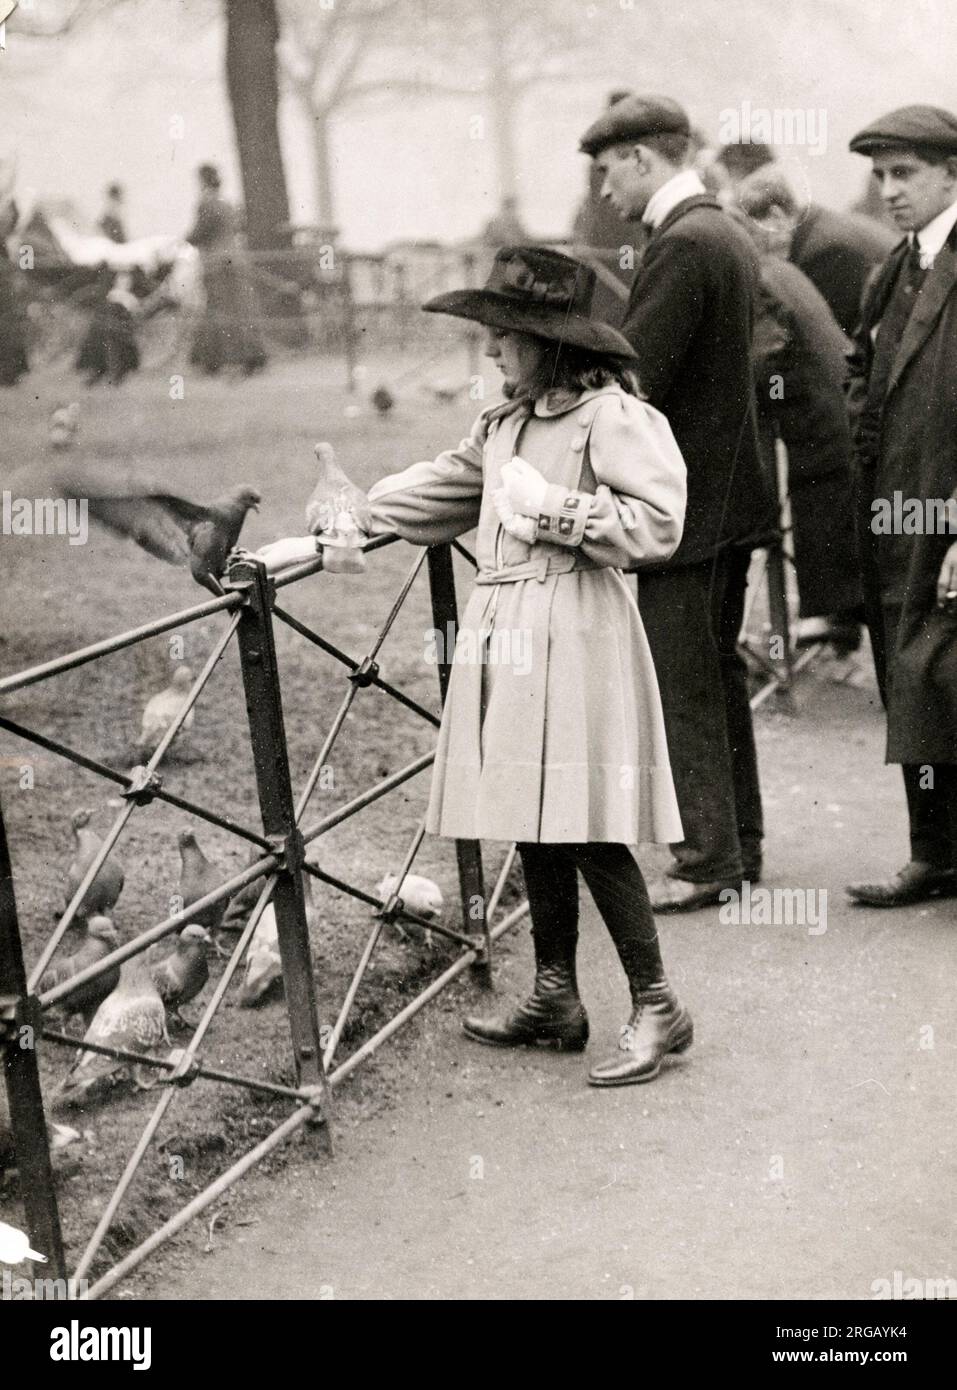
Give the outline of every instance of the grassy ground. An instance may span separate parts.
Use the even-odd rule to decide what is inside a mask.
[[[74,398],[82,403],[82,423],[75,458],[157,477],[188,496],[208,500],[239,481],[255,484],[263,494],[261,513],[251,515],[242,541],[249,546],[304,530],[303,505],[314,484],[313,442],[329,438],[348,473],[361,485],[459,439],[476,407],[465,399],[443,403],[422,386],[431,371],[465,380],[465,354],[451,341],[415,349],[419,358],[445,359],[419,373],[413,357],[368,368],[354,397],[346,393],[341,362],[289,359],[249,381],[186,379],[184,399],[171,399],[166,375],[143,374],[121,386],[84,392],[62,370],[39,373],[0,400],[7,461],[4,485],[16,496],[31,496],[50,463],[46,423],[55,404]],[[57,537],[1,537],[0,574],[6,601],[0,642],[0,671],[10,673],[202,600],[188,573],[165,566],[129,544],[92,527],[87,545],[72,547]],[[18,909],[29,964],[35,960],[63,904],[66,874],[73,852],[70,813],[89,805],[103,834],[121,805],[110,784],[3,733],[0,737],[0,794],[12,848]],[[170,640],[182,639],[184,659],[197,671],[226,621],[218,614],[5,699],[3,713],[123,770],[130,766],[143,703],[172,672]],[[287,1108],[201,1081],[177,1098],[126,1202],[107,1242],[106,1254],[117,1257],[268,1131]],[[164,769],[164,786],[260,829],[237,654],[231,646],[202,695],[186,760]],[[117,849],[127,880],[116,910],[116,924],[125,940],[167,915],[178,881],[177,831],[189,826],[225,876],[245,864],[246,848],[227,835],[158,802],[135,813]],[[432,747],[433,730],[379,692],[369,689],[358,697],[329,763],[333,784],[318,788],[306,821],[313,820]],[[61,1181],[62,1216],[71,1255],[82,1247],[154,1102],[147,1094],[118,1094],[69,1121],[84,1129]],[[365,577],[316,576],[283,593],[284,605],[353,656],[365,652],[416,552],[398,544],[371,557]],[[384,872],[397,867],[423,809],[429,776],[420,776],[314,844],[310,856],[337,875],[372,892]],[[280,624],[277,637],[294,788],[301,785],[346,687],[342,668]],[[237,1008],[234,988],[202,1048],[208,1064],[287,1083],[292,1079],[285,1014],[279,999],[254,1012]],[[344,1056],[448,959],[440,945],[430,954],[391,935],[382,943],[343,1040]],[[366,907],[328,889],[313,944],[323,1019],[334,1017],[370,925]],[[436,672],[424,656],[430,619],[427,583],[423,572],[380,655],[383,676],[434,710],[438,707]],[[440,882],[455,919],[457,895],[452,847],[427,839],[414,867]],[[341,1102],[359,1114],[388,1100],[362,1071]],[[398,404],[385,418],[368,407],[368,393],[381,378],[393,383]],[[51,1089],[69,1064],[70,1054],[48,1045],[41,1056],[45,1084]],[[169,1153],[184,1157],[183,1177],[170,1178]],[[33,768],[33,788],[21,787],[26,764]],[[502,847],[491,847],[486,862],[494,869]],[[463,563],[460,594],[469,580]]]

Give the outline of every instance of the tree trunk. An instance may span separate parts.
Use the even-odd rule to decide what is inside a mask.
[[[252,249],[270,249],[289,244],[289,204],[278,131],[279,96],[276,45],[280,33],[275,0],[225,0],[227,29],[226,50],[226,79],[242,174],[248,243]]]
[[[335,220],[336,208],[329,137],[330,111],[313,96],[315,77],[291,84],[296,102],[301,112],[303,122],[307,129],[311,148],[316,206],[315,221],[317,226],[332,233],[336,233]]]
[[[315,186],[317,205],[317,223],[332,234],[336,232],[335,219],[335,200],[330,143],[330,117],[327,109],[315,108],[312,114],[312,126]]]

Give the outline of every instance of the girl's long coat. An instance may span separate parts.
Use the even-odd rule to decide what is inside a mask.
[[[377,532],[395,531],[416,544],[442,543],[477,526],[477,583],[462,616],[438,744],[427,822],[428,832],[450,837],[545,842],[676,842],[682,838],[655,672],[636,603],[619,568],[642,561],[662,562],[675,550],[681,537],[685,498],[685,466],[664,415],[614,385],[580,394],[551,393],[534,404],[485,410],[459,447],[377,482],[370,494]],[[542,540],[529,545],[503,531],[490,496],[501,484],[501,466],[518,452],[553,484],[593,495],[582,544],[574,549]]]

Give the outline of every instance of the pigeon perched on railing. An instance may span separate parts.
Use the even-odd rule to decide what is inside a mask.
[[[81,922],[97,915],[108,916],[121,893],[124,882],[124,871],[112,851],[98,871],[88,888],[76,914],[76,921]],[[76,845],[75,857],[69,866],[64,905],[68,906],[88,870],[102,846],[102,839],[88,827],[93,813],[88,809],[77,809],[71,818]]]
[[[363,539],[371,532],[372,520],[368,497],[352,483],[338,465],[331,444],[322,441],[315,445],[314,451],[320,466],[320,477],[306,505],[306,520],[309,531],[318,537],[323,549],[323,569],[333,573],[360,573],[366,568],[362,548]]]
[[[120,938],[112,921],[107,916],[92,916],[87,923],[84,938],[74,953],[52,962],[40,979],[38,990],[42,993],[63,983],[90,966],[95,964],[120,946]],[[113,966],[110,970],[88,981],[58,1001],[56,1007],[68,1014],[82,1013],[85,1026],[89,1026],[98,1007],[117,986],[120,976],[120,966]]]
[[[169,1049],[165,1007],[150,974],[148,962],[139,956],[122,963],[119,985],[99,1006],[82,1041],[148,1055],[154,1054],[162,1043]],[[81,1105],[104,1089],[129,1076],[138,1088],[147,1089],[156,1083],[161,1070],[86,1050],[81,1047],[76,1060],[55,1094],[55,1103],[67,1105]]]
[[[170,684],[148,700],[142,716],[141,731],[136,744],[137,750],[149,756],[154,752],[170,726],[180,713],[192,684],[193,678],[191,670],[182,664],[174,671]],[[195,709],[190,709],[182,723],[177,737],[188,731],[194,723]]]
[[[203,897],[220,887],[224,880],[224,875],[205,855],[192,831],[181,831],[178,838],[181,861],[180,892],[184,908],[189,907]],[[219,928],[226,908],[226,899],[197,911],[194,920],[211,932]]]
[[[87,501],[89,516],[116,534],[130,538],[150,554],[170,564],[188,566],[195,580],[217,595],[224,593],[219,580],[225,571],[228,556],[237,544],[248,509],[258,509],[261,493],[247,485],[238,485],[216,502],[201,505],[172,492],[164,484],[117,472],[98,472],[87,467],[58,468],[53,485],[57,496]]]
[[[196,923],[190,923],[181,932],[172,951],[158,957],[150,953],[150,975],[170,1016],[180,1023],[185,1023],[180,1014],[180,1008],[199,994],[208,981],[209,971],[206,948],[211,939],[206,928]]]
[[[306,505],[306,522],[310,533],[332,537],[360,532],[368,535],[373,527],[368,498],[364,492],[352,483],[336,462],[334,448],[327,442],[318,442],[313,450],[320,467],[319,479]]]

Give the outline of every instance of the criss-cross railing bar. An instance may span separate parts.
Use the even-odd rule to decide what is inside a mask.
[[[449,967],[345,1061],[329,1074],[327,1079],[329,1087],[334,1087],[343,1081],[361,1064],[455,979],[480,959],[482,948],[476,943],[470,951],[466,951]],[[528,912],[528,905],[527,901],[516,908],[488,933],[493,942],[497,940]]]
[[[361,663],[341,651],[288,612],[277,605],[273,608],[274,615],[302,636],[354,672],[359,671]],[[369,684],[373,685],[436,727],[440,724],[440,718],[399,689],[377,675],[370,673]]]
[[[435,753],[429,753],[421,756],[412,763],[383,779],[336,811],[331,813],[308,830],[303,832],[303,840],[307,845],[338,824],[354,815],[360,810],[419,773],[434,762]]]
[[[412,586],[426,559],[428,551],[425,547],[419,549],[406,577],[401,586],[385,619],[382,623],[367,657],[368,662],[374,660],[391,629],[410,591]]]
[[[0,715],[0,728],[26,741],[66,759],[104,779],[125,787],[129,785],[131,780],[129,776],[78,751],[65,744],[46,735],[30,729],[5,716]]]
[[[509,847],[486,908],[487,919],[491,921],[497,908],[517,854],[517,845],[513,842]]]
[[[222,610],[233,614],[148,762],[126,774],[0,715],[0,727],[123,788],[124,803],[32,973],[27,991],[43,1011],[61,1003],[84,985],[136,956],[252,883],[263,885],[186,1046],[161,1059],[93,1042],[42,1025],[37,1032],[46,1041],[155,1071],[159,1093],[144,1128],[82,1254],[73,1277],[77,1282],[87,1274],[176,1095],[197,1080],[234,1086],[298,1106],[294,1113],[94,1284],[86,1296],[99,1297],[294,1132],[319,1118],[329,1135],[328,1087],[346,1077],[465,969],[491,960],[490,943],[528,911],[525,903],[491,928],[516,850],[511,846],[482,920],[483,940],[408,909],[400,891],[424,839],[425,820],[418,825],[397,875],[396,890],[383,900],[303,859],[303,848],[434,764],[435,752],[426,753],[369,787],[304,830],[299,829],[319,779],[359,690],[371,684],[435,728],[442,722],[437,715],[379,676],[376,659],[427,559],[434,625],[444,632],[457,621],[451,549],[475,566],[474,557],[457,541],[450,546],[420,548],[366,656],[354,660],[275,602],[275,591],[323,570],[323,555],[270,576],[254,554],[231,557],[223,596],[1,680],[2,696]],[[36,998],[37,984],[135,808],[156,798],[255,845],[262,855],[208,893]],[[233,637],[237,634],[263,824],[260,834],[163,789],[157,771]],[[275,901],[297,1085],[261,1080],[206,1065],[200,1055],[203,1041],[244,959],[264,912]],[[332,1072],[350,1014],[386,923],[407,920],[462,947],[453,964]],[[298,798],[292,797],[272,617],[277,618],[348,669],[349,685]],[[299,871],[371,907],[376,914],[327,1042],[320,1027]],[[484,901],[479,845],[461,840],[456,845],[464,922],[471,921],[476,894]],[[391,545],[399,538],[391,533],[364,542],[364,553]],[[439,662],[440,693],[445,697],[451,668],[449,658]],[[18,931],[14,907],[9,915],[14,939]],[[56,1198],[44,1201],[56,1218]],[[37,1224],[48,1214],[37,1207]]]
[[[72,922],[89,888],[120,836],[135,808],[135,804],[129,801],[124,804],[112,824],[68,904],[64,913],[42,951],[39,959],[29,976],[29,989],[33,991]]]
[[[9,694],[85,664],[100,657],[112,654],[155,636],[214,614],[241,606],[242,598],[234,594],[228,594],[112,637],[13,675],[0,679],[0,696]]]
[[[98,1299],[163,1244],[187,1225],[234,1185],[243,1176],[306,1124],[313,1120],[316,1108],[322,1104],[322,1097],[316,1089],[301,1107],[244,1155],[178,1212],[108,1271],[79,1297],[85,1300]]]
[[[362,951],[339,1012],[328,1043],[323,1054],[323,1064],[328,1072],[358,990],[385,925],[385,919],[381,916],[376,916],[372,929]]]
[[[90,1300],[100,1298],[152,1253],[204,1211],[248,1171],[312,1119],[315,1107],[321,1103],[321,1096],[316,1092],[308,1103],[279,1125],[263,1140],[94,1283],[83,1297]],[[331,1088],[341,1083],[408,1021],[477,960],[479,952],[473,950],[465,953],[360,1048],[328,1075],[327,1083]],[[489,932],[491,938],[496,941],[528,912],[527,902],[517,907]]]
[[[316,879],[374,908],[380,906],[380,900],[370,893],[332,875],[313,864],[306,862],[302,866],[304,871]]]
[[[323,569],[323,557],[320,555],[313,559],[291,565],[278,571],[271,579],[274,589],[280,589],[318,572]],[[364,555],[374,551],[396,543],[400,539],[396,533],[388,533],[366,540],[356,549],[360,549]]]
[[[226,991],[241,961],[275,887],[277,875],[273,874],[265,884],[235,947],[191,1037],[172,1073],[173,1078],[182,1073],[188,1074],[196,1065],[196,1054],[225,996]],[[176,1092],[171,1086],[159,1099],[95,1229],[88,1242],[75,1273],[78,1281],[92,1262],[163,1118],[173,1102]]]
[[[355,971],[349,985],[323,1056],[323,1064],[327,1071],[330,1065],[359,987],[387,919],[381,909],[361,955]],[[396,878],[396,896],[410,869],[425,833],[425,819],[419,824]],[[388,905],[384,901],[379,907],[383,909]]]
[[[296,825],[300,824],[322,772],[327,765],[329,755],[349,711],[359,692],[359,687],[351,683],[342,699],[318,754],[308,775],[302,791],[296,803],[295,812]]]
[[[80,766],[107,780],[128,789],[133,786],[134,780],[129,773],[122,773],[83,754],[56,740],[20,725],[4,716],[0,716],[0,728]],[[149,790],[153,798],[184,811],[257,846],[268,847],[268,843],[262,835],[192,801],[168,791],[155,783]]]
[[[136,800],[129,800],[119,813],[88,868],[44,949],[39,960],[30,977],[30,989],[34,988],[53,956],[67,930],[74,920],[90,886],[121,835],[136,805]],[[208,681],[238,625],[239,618],[236,614],[215,644],[181,708],[141,772],[144,783],[152,779],[162,758],[196,700]]]
[[[232,616],[224,631],[214,644],[202,668],[192,684],[180,707],[145,765],[146,775],[154,773],[212,675],[239,625],[240,615],[237,613]]]
[[[172,1073],[182,1070],[182,1059],[157,1058],[152,1056],[92,1042],[51,1029],[44,1028],[41,1033],[42,1039],[83,1052],[88,1051],[106,1057]],[[303,1090],[233,1074],[194,1063],[189,1069],[189,1077],[220,1082],[266,1095],[301,1101],[307,1093]],[[171,1078],[161,1078],[158,1084],[168,1083]]]
[[[75,989],[102,974],[107,970],[137,955],[178,928],[188,924],[205,909],[233,896],[238,890],[262,876],[264,863],[270,869],[278,863],[278,856],[273,855],[250,866],[225,881],[222,885],[163,921],[139,934],[132,940],[39,996],[41,1007],[47,1008],[72,993]]]
[[[474,568],[478,569],[477,561],[470,551],[456,539],[451,540],[451,547],[465,558]]]

